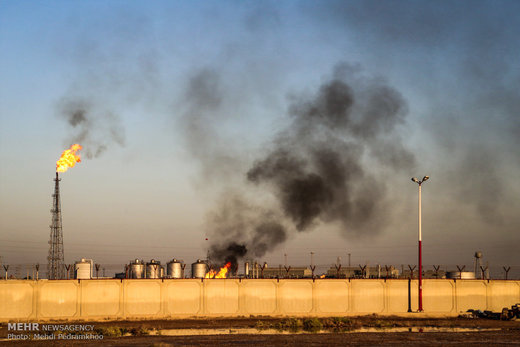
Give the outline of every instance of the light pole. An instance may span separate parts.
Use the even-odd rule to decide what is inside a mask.
[[[418,193],[418,253],[419,281],[418,288],[419,292],[418,303],[418,311],[423,313],[422,296],[422,232],[421,227],[422,229],[421,220],[421,187],[422,183],[429,179],[429,176],[424,176],[422,180],[419,181],[415,176],[411,180],[418,184],[419,188]]]

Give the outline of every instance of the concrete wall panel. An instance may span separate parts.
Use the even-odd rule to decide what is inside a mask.
[[[418,310],[419,305],[418,304],[418,291],[419,293],[418,286],[418,280],[412,280],[411,283],[411,306],[412,312],[417,312]]]
[[[348,281],[344,280],[316,280],[316,286],[315,284],[316,291],[315,295],[317,303],[317,311],[324,313],[346,313],[348,310],[348,301],[349,295]]]
[[[58,281],[46,281],[41,283],[39,290],[40,291],[39,302],[40,306],[39,311],[41,317],[50,318],[70,318],[76,315],[79,316],[78,307],[78,289],[79,285],[76,281],[60,280]]]
[[[120,288],[122,284],[120,281],[104,280],[81,280],[81,316],[85,315],[90,317],[103,316],[116,316],[120,310]]]
[[[0,281],[0,318],[27,318],[33,314],[33,291],[34,293],[33,284],[35,282],[19,281],[10,281]]]
[[[309,313],[312,309],[312,292],[313,290],[312,281],[286,280],[279,282],[279,295],[281,311],[285,314],[298,313]]]
[[[383,280],[352,280],[351,284],[352,292],[352,303],[353,311],[363,313],[372,312],[376,313],[385,311],[385,289]]]
[[[167,288],[166,287],[167,298],[167,310],[170,315],[180,314],[197,314],[201,310],[201,306],[202,284],[200,280],[171,280],[165,281]]]
[[[204,294],[206,312],[210,314],[229,314],[238,312],[238,302],[239,298],[238,293],[238,281],[233,279],[216,279],[204,281],[205,291],[205,296]]]
[[[386,311],[388,312],[403,313],[408,311],[408,280],[387,280],[386,284],[387,290],[387,295],[386,293],[387,301],[387,306]]]
[[[242,283],[243,288],[244,306],[245,311],[250,314],[267,314],[274,313],[276,309],[276,288],[277,290],[276,282],[268,280],[269,281],[261,280],[247,280]]]
[[[127,280],[125,290],[125,311],[128,316],[147,316],[160,315],[161,307],[161,280]]]
[[[469,309],[474,309],[487,310],[487,287],[485,281],[477,280],[458,280],[455,282],[456,290],[456,294],[457,308],[458,312],[465,312]]]
[[[454,290],[454,282],[445,280],[437,280],[431,279],[423,282],[423,307],[424,311],[429,312],[450,312],[455,311],[455,304],[453,296]]]
[[[494,311],[500,311],[506,307],[510,309],[512,305],[520,303],[520,285],[518,282],[500,281],[493,281],[488,284],[488,288],[490,289],[490,298],[488,301],[488,309]]]

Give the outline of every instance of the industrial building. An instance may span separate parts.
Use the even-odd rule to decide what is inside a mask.
[[[326,277],[331,278],[399,278],[399,270],[392,266],[385,266],[377,265],[372,267],[368,266],[361,267],[345,266],[347,267],[337,266],[331,267],[327,270]]]
[[[312,276],[312,272],[309,268],[305,267],[291,267],[285,268],[280,265],[280,266],[272,268],[266,267],[262,270],[256,271],[256,278],[308,278]]]

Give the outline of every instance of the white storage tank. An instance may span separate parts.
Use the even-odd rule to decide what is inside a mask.
[[[146,278],[153,279],[162,278],[164,275],[164,268],[161,266],[160,261],[157,261],[153,259],[148,263],[146,265]]]
[[[176,260],[178,259],[173,259],[173,260],[167,263],[167,277],[169,278],[173,278],[178,279],[183,278],[183,271],[184,267],[182,261]]]
[[[93,276],[93,260],[91,259],[86,259],[82,258],[80,261],[76,261],[74,267],[74,277],[77,279],[91,279]]]
[[[192,263],[192,278],[204,278],[208,270],[208,266],[207,263],[199,259],[196,262]]]
[[[132,262],[130,262],[129,268],[129,272],[128,277],[132,279],[140,279],[145,278],[145,265],[143,261],[143,260],[136,259]]]

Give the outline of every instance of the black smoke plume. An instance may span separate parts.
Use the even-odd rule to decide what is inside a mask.
[[[375,233],[382,228],[381,222],[392,213],[386,202],[386,182],[382,179],[378,179],[377,170],[407,170],[414,166],[415,160],[413,154],[404,147],[395,128],[406,119],[407,106],[400,94],[383,80],[364,77],[361,72],[347,65],[340,65],[334,71],[332,78],[321,86],[313,95],[295,98],[288,110],[292,120],[289,127],[275,136],[267,154],[255,161],[246,174],[248,183],[266,188],[274,194],[277,202],[270,213],[271,219],[259,218],[258,213],[245,203],[224,204],[220,216],[226,216],[213,225],[213,233],[220,241],[211,247],[210,252],[215,259],[221,260],[227,257],[235,259],[246,256],[260,257],[286,240],[288,230],[304,231],[313,229],[321,223],[339,222],[342,231],[353,234]],[[283,224],[288,220],[291,226],[287,229]]]
[[[396,168],[409,168],[414,162],[414,156],[403,147],[399,138],[394,133],[395,127],[404,120],[407,108],[400,94],[381,80],[363,78],[349,66],[344,65],[336,68],[333,78],[319,88],[316,94],[306,99],[297,99],[290,109],[292,126],[277,137],[274,148],[264,158],[257,161],[246,175],[251,183],[270,185],[277,196],[284,214],[291,219],[298,231],[306,230],[320,222],[341,221],[346,230],[353,233],[368,232],[364,228],[376,215],[383,213],[381,207],[385,197],[385,182],[374,177],[363,161],[365,152],[381,165]],[[380,140],[385,138],[385,147],[381,146]],[[387,157],[394,159],[388,164]]]
[[[67,140],[68,143],[79,143],[84,147],[83,151],[89,159],[94,158],[99,156],[112,145],[116,144],[121,146],[125,146],[125,135],[123,126],[118,116],[108,110],[98,110],[92,103],[76,100],[62,101],[59,108],[61,115],[66,121],[71,134]]]
[[[227,245],[227,248],[220,248],[213,246],[210,251],[213,259],[213,257],[218,260],[224,263],[231,263],[231,269],[232,273],[236,273],[238,266],[238,259],[246,255],[247,251],[245,246],[232,241]]]
[[[247,256],[252,257],[261,257],[270,249],[284,242],[287,237],[287,229],[283,222],[283,218],[276,211],[247,202],[243,196],[235,193],[227,193],[222,195],[219,204],[220,208],[212,214],[209,222],[210,232],[210,258],[213,263],[224,264],[228,262],[232,262],[232,270],[236,271],[238,264],[238,260]]]

